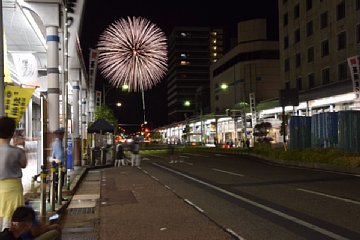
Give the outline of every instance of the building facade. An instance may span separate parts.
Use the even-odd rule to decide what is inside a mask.
[[[309,115],[322,111],[345,110],[353,108],[354,97],[353,90],[353,86],[347,61],[347,58],[359,55],[360,51],[360,0],[346,0],[315,1],[309,0],[304,1],[298,0],[296,1],[278,0],[279,12],[279,31],[280,53],[282,88],[287,89],[298,89],[300,102],[306,102],[305,110]]]
[[[169,37],[169,68],[166,81],[167,85],[167,96],[168,122],[171,123],[181,121],[194,115],[209,112],[210,108],[210,102],[208,94],[209,84],[209,66],[220,58],[223,53],[223,31],[220,29],[213,29],[205,27],[175,27]]]
[[[211,83],[210,87],[211,103],[211,111],[218,114],[224,114],[226,109],[233,108],[242,103],[246,104],[250,104],[249,93],[255,93],[256,102],[277,97],[280,86],[279,63],[279,58],[278,41],[267,40],[267,30],[266,19],[255,19],[253,20],[245,21],[238,23],[238,44],[215,63],[210,66],[210,75]]]

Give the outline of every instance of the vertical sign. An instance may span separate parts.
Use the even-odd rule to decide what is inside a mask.
[[[257,119],[256,118],[256,106],[255,97],[255,93],[250,93],[249,96],[250,104],[250,108],[252,119],[252,128],[254,128],[256,124]]]
[[[348,58],[348,63],[350,70],[351,76],[353,83],[353,90],[356,96],[356,100],[359,101],[360,99],[360,72],[359,61],[358,56],[355,56]]]

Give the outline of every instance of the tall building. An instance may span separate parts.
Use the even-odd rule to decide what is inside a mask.
[[[353,89],[353,85],[347,61],[349,57],[355,56],[360,54],[360,0],[280,0],[278,1],[279,11],[279,31],[280,53],[282,88],[289,89],[297,88],[299,91],[299,98],[300,102],[306,102],[306,112],[310,111],[309,114],[315,113],[321,111],[329,111],[350,109],[354,99]]]
[[[266,19],[252,19],[254,20],[243,21],[238,24],[238,39],[237,46],[232,49],[210,67],[210,71],[211,85],[210,89],[211,97],[211,111],[218,114],[225,114],[226,109],[238,108],[246,103],[250,104],[249,93],[255,93],[255,98],[257,102],[277,97],[281,85],[279,71],[279,46],[278,41],[268,39],[267,32],[267,23]]]
[[[213,29],[205,27],[175,27],[169,37],[169,64],[169,68],[166,81],[167,83],[167,96],[168,118],[169,123],[180,121],[197,114],[203,114],[210,111],[209,86],[209,69],[210,65],[218,60],[223,55],[223,33],[222,29]]]

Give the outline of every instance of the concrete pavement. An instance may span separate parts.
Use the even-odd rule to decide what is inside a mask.
[[[178,197],[170,190],[140,168],[128,166],[116,168],[90,169],[74,195],[67,209],[63,222],[63,240],[78,239],[155,239],[159,240],[178,239],[234,239],[232,236],[201,213]]]

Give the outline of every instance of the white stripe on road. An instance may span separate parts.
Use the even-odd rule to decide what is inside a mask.
[[[184,201],[196,209],[200,212],[202,213],[205,211],[199,207],[195,204],[190,201],[191,200],[185,199],[184,200]]]
[[[231,172],[219,169],[214,168],[211,170],[215,171],[225,173],[232,175],[241,176],[241,177],[245,176],[242,174]]]
[[[228,228],[225,230],[235,237],[240,240],[244,240],[246,239],[240,236],[235,232],[232,230]]]
[[[299,188],[297,190],[305,192],[310,193],[317,195],[326,197],[342,201],[349,203],[351,203],[355,204],[360,205],[360,202],[358,201],[353,200],[340,197],[339,197],[332,195],[327,194],[318,192],[305,189]]]
[[[159,179],[154,176],[151,176],[154,180],[159,181]]]
[[[208,183],[190,176],[169,168],[156,163],[152,163],[152,164],[184,177],[197,182],[206,186],[213,189],[228,195],[249,204],[262,209],[276,215],[303,226],[327,236],[328,236],[334,239],[341,240],[349,240],[348,238],[344,237],[320,227],[305,221],[293,216],[291,216],[283,212],[274,209],[246,198],[233,193],[221,188]]]

